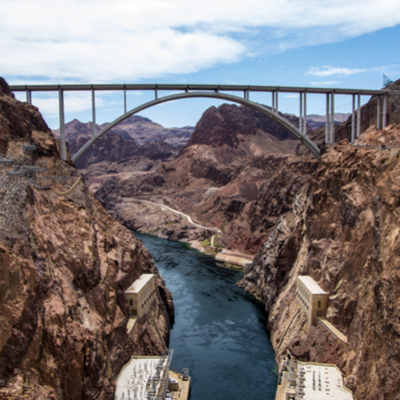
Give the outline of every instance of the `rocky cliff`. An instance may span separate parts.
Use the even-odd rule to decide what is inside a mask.
[[[399,399],[400,385],[398,374],[400,363],[400,265],[399,257],[400,245],[399,225],[400,221],[400,126],[395,124],[380,132],[372,127],[360,137],[359,143],[369,146],[350,146],[345,139],[323,156],[311,182],[302,188],[295,198],[294,207],[281,218],[258,254],[253,265],[246,270],[241,285],[265,303],[268,314],[268,326],[278,362],[287,350],[300,359],[336,363],[347,376],[346,381],[357,399]],[[336,339],[321,326],[309,326],[305,315],[295,295],[296,286],[295,282],[297,275],[311,275],[329,295],[327,319],[348,338],[347,344]],[[382,150],[381,144],[395,147]]]
[[[294,153],[298,142],[288,131],[268,117],[246,107],[224,104],[217,108],[213,107],[205,111],[190,139],[177,158],[148,173],[115,177],[104,181],[95,195],[114,216],[128,226],[171,239],[180,240],[203,239],[210,236],[211,232],[197,229],[178,216],[137,200],[141,199],[167,205],[189,215],[199,224],[223,230],[217,241],[221,246],[254,253],[269,234],[280,214],[291,207],[293,196],[309,178],[317,163],[315,159],[307,157],[296,157]],[[295,124],[299,122],[291,115],[284,115]]]
[[[147,250],[131,233],[109,216],[89,192],[80,173],[69,163],[60,160],[55,139],[36,108],[30,105],[16,101],[4,80],[0,79],[0,152],[2,159],[14,161],[1,163],[0,214],[0,397],[16,399],[112,399],[116,377],[120,369],[132,354],[160,354],[165,351],[169,330],[169,317],[173,312],[170,295]],[[149,316],[140,318],[132,332],[127,334],[128,310],[123,291],[144,272],[157,275],[157,300],[153,305]]]

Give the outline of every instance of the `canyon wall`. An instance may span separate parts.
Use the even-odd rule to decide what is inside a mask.
[[[189,215],[199,224],[222,230],[216,241],[219,246],[247,252],[254,254],[265,240],[281,214],[291,208],[294,195],[310,177],[318,162],[314,157],[299,157],[294,154],[299,142],[290,132],[270,118],[247,107],[224,104],[217,108],[212,106],[204,112],[189,141],[174,160],[162,163],[159,168],[145,173],[115,174],[102,181],[95,195],[115,218],[132,228],[170,239],[186,241],[209,238],[213,232],[196,228],[175,214],[164,211],[159,207],[137,200],[144,200],[166,205]],[[295,116],[284,114],[294,124],[299,124]]]
[[[14,160],[13,165],[1,163],[0,215],[0,397],[18,399],[112,399],[117,373],[133,354],[163,354],[168,342],[170,316],[174,315],[171,297],[148,252],[132,233],[110,217],[86,187],[83,176],[69,163],[60,160],[56,141],[35,106],[16,101],[4,80],[0,78],[0,154],[2,158]],[[126,328],[129,316],[123,291],[143,273],[155,273],[157,278],[157,296],[149,315],[140,318],[129,335]]]
[[[298,359],[337,364],[346,376],[346,382],[358,400],[400,399],[399,371],[400,367],[400,236],[399,232],[400,220],[400,126],[395,124],[382,131],[372,127],[360,137],[358,143],[370,146],[351,146],[345,139],[321,157],[321,161],[310,183],[304,186],[295,199],[293,208],[281,217],[272,233],[257,255],[253,265],[246,269],[241,285],[265,303],[268,316],[268,327],[278,363],[287,350]],[[311,275],[330,296],[326,318],[348,338],[347,345],[335,338],[321,326],[309,326],[300,302],[295,298],[297,275]],[[391,149],[381,149],[382,144],[395,147]]]

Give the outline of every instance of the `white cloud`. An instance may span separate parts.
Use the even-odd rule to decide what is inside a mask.
[[[0,57],[0,72],[15,83],[20,79],[24,81],[57,82],[61,81],[90,82],[132,82],[142,79],[150,79],[168,74],[186,74],[209,68],[219,64],[235,62],[248,55],[256,55],[267,47],[273,53],[300,46],[334,42],[400,24],[400,3],[396,0],[354,0],[350,2],[346,0],[306,0],[229,0],[85,0],[68,2],[68,0],[21,0],[0,3],[0,48],[7,57]],[[326,68],[311,70],[315,76],[347,75],[359,70]],[[259,30],[269,34],[262,35],[263,41],[259,40]]]
[[[73,93],[69,94],[68,92],[64,92],[64,105],[66,113],[73,112],[79,112],[91,109],[92,105],[91,100],[91,92]],[[35,106],[39,108],[40,112],[47,115],[49,117],[59,116],[59,103],[58,98],[52,97],[54,98],[42,97],[43,96],[37,97],[34,93],[32,101]],[[104,106],[104,102],[101,96],[96,94],[95,104],[96,108]]]
[[[286,95],[283,97],[288,98],[294,98],[299,99],[299,94],[288,94],[290,95]]]
[[[311,67],[308,72],[307,74],[316,76],[321,77],[325,77],[334,75],[345,76],[362,73],[367,71],[367,69],[356,69],[344,68],[329,66],[324,66],[322,67]]]
[[[340,81],[310,81],[309,84],[313,86],[317,86],[321,87],[326,86],[330,86],[339,85],[340,83]]]

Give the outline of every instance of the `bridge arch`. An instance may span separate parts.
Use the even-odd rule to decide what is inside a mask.
[[[191,98],[215,98],[229,101],[247,106],[266,115],[282,125],[297,137],[313,154],[316,158],[320,158],[320,149],[305,135],[296,127],[284,118],[267,107],[255,102],[236,96],[218,92],[186,92],[158,98],[143,104],[129,111],[113,121],[105,127],[82,146],[72,158],[73,163],[74,162],[78,161],[81,156],[99,139],[106,133],[121,122],[131,116],[150,107],[166,102],[180,99]]]

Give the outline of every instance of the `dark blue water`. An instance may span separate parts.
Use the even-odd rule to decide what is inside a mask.
[[[175,350],[171,365],[179,372],[185,367],[189,368],[191,379],[191,389],[190,400],[234,400],[238,399],[249,400],[257,399],[274,400],[276,391],[277,379],[274,354],[265,329],[266,321],[263,306],[234,284],[241,279],[241,273],[216,266],[213,259],[188,248],[181,243],[169,241],[135,233],[150,251],[174,299],[176,314],[169,347]]]

